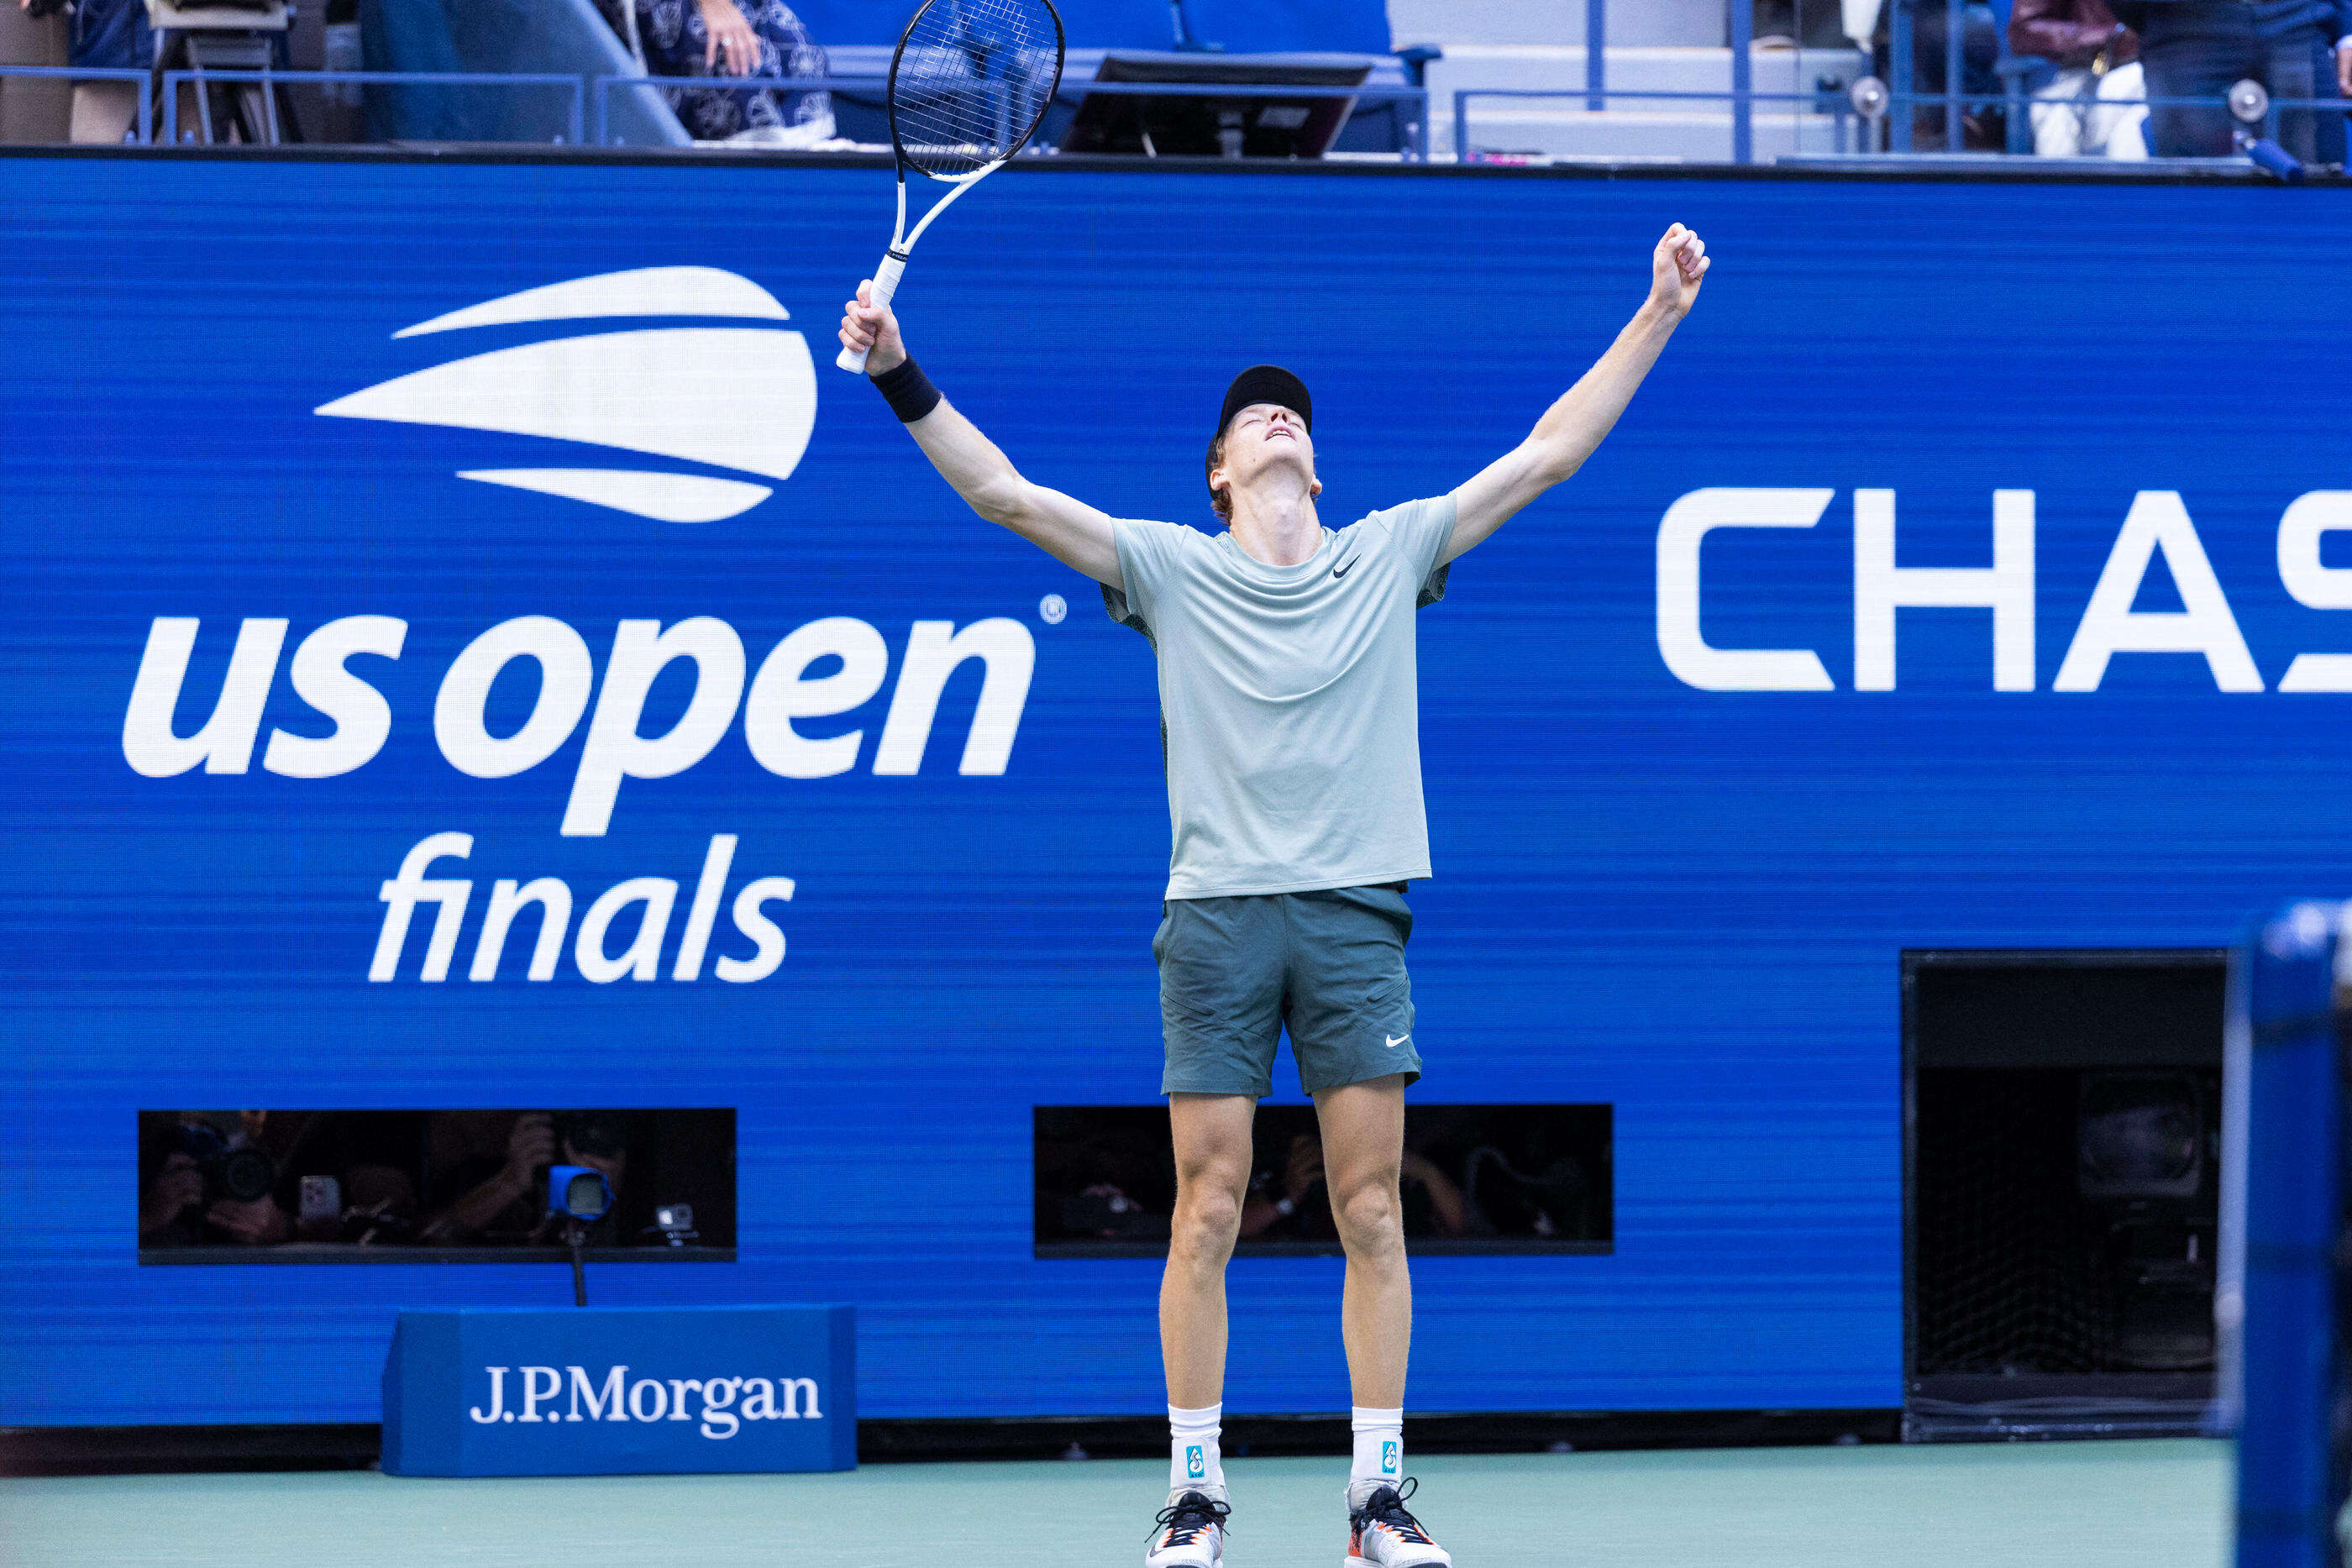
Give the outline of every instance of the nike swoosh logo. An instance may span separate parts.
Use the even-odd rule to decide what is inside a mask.
[[[1357,555],[1335,567],[1330,574],[1335,580],[1343,577],[1361,557]]]
[[[1386,1046],[1391,1049],[1395,1048],[1410,1040],[1412,1037],[1409,1032],[1407,1036],[1391,1038],[1384,1037]]]

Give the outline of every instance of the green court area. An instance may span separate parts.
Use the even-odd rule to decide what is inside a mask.
[[[14,1568],[1135,1568],[1164,1485],[1164,1464],[1141,1461],[882,1466],[825,1476],[425,1480],[352,1473],[39,1479],[0,1481],[0,1560]],[[1828,1448],[1416,1458],[1422,1517],[1464,1568],[2223,1568],[2230,1490],[2228,1445],[2197,1440],[1994,1446]],[[1337,1568],[1342,1551],[1341,1460],[1269,1458],[1229,1461],[1237,1512],[1227,1562],[1238,1568]]]

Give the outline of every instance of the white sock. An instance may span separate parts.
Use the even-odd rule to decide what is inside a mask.
[[[1222,1404],[1192,1409],[1169,1406],[1171,1443],[1171,1491],[1196,1490],[1221,1500],[1225,1494],[1225,1481],[1222,1470],[1220,1448]]]
[[[1350,1500],[1359,1503],[1379,1486],[1401,1487],[1402,1476],[1402,1408],[1387,1409],[1352,1406],[1353,1459],[1349,1480]]]

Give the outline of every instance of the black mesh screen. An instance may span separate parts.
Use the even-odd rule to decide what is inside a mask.
[[[1921,1071],[1916,1086],[1914,1373],[2092,1373],[2108,1369],[2115,1316],[2111,1271],[2100,1266],[2109,1227],[2105,1217],[2090,1214],[2075,1196],[2079,1071],[1943,1070]]]

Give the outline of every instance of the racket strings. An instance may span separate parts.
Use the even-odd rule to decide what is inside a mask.
[[[1008,157],[1027,140],[1050,106],[1062,59],[1062,34],[1053,10],[1044,0],[931,0],[909,24],[891,78],[889,104],[895,135],[908,162],[928,175],[952,179]]]

